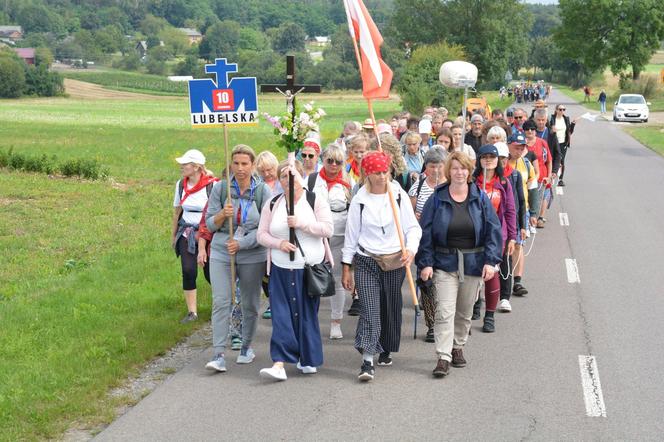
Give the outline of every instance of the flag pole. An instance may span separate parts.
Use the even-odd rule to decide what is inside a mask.
[[[394,195],[393,195],[391,183],[388,183],[387,190],[391,206],[393,217],[399,240],[403,257],[407,256],[407,252],[403,233],[396,203]],[[406,271],[406,275],[410,289],[413,302],[416,313],[419,309],[419,305],[414,282],[410,266],[405,266]],[[374,130],[378,144],[378,149],[381,153],[383,150],[377,128],[376,122],[371,99],[367,98],[368,107]]]
[[[223,127],[225,151],[226,167],[227,191],[227,204],[232,204],[231,193],[231,186],[230,165],[231,159],[229,155],[229,148],[227,124],[224,117],[223,123]],[[236,279],[235,256],[234,254],[230,254],[230,265],[231,287],[231,297],[232,305],[236,305]],[[233,216],[228,218],[229,234],[229,241],[233,239],[234,235],[233,230]]]

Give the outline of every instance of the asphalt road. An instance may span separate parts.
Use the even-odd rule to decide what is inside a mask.
[[[664,268],[664,197],[664,159],[639,144],[609,121],[579,121],[569,155],[563,196],[558,194],[548,214],[546,228],[538,231],[523,282],[531,292],[524,298],[513,298],[512,314],[497,314],[497,333],[482,334],[480,321],[474,322],[473,333],[466,348],[467,368],[455,369],[444,379],[432,379],[431,372],[435,365],[434,345],[423,342],[424,320],[419,321],[419,340],[413,341],[413,310],[405,307],[402,346],[391,367],[377,367],[375,381],[361,385],[356,378],[361,361],[353,346],[356,318],[343,318],[344,340],[332,342],[324,340],[325,364],[316,375],[302,375],[293,367],[286,368],[290,379],[281,383],[266,383],[259,378],[258,369],[272,365],[269,356],[270,322],[262,320],[255,346],[258,356],[251,366],[237,366],[232,353],[227,374],[211,374],[203,368],[211,354],[210,348],[96,437],[101,441],[148,440],[632,440],[662,440],[664,436],[663,332],[664,303],[659,272]],[[578,356],[595,356],[596,367],[589,376],[594,384],[584,390]],[[572,117],[586,111],[555,91],[550,105],[563,101]],[[565,259],[576,259],[579,282],[569,282]],[[329,332],[329,304],[323,301],[320,314],[323,335]],[[569,226],[560,226],[560,212],[568,214]],[[600,407],[599,377],[604,408]],[[588,417],[589,412],[606,416]]]

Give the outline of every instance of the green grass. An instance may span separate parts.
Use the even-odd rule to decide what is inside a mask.
[[[0,171],[0,218],[7,221],[0,224],[0,282],[0,440],[15,440],[57,438],[74,422],[107,422],[113,419],[114,402],[105,398],[109,388],[121,383],[132,372],[191,332],[192,327],[177,324],[185,310],[182,298],[179,264],[170,248],[169,239],[172,193],[179,174],[174,158],[192,147],[200,148],[208,156],[210,169],[219,172],[223,162],[222,130],[190,128],[186,98],[167,98],[142,101],[54,99],[0,100],[0,148],[13,147],[15,152],[56,154],[61,161],[70,158],[94,158],[108,167],[113,180],[88,182],[70,179],[50,178],[45,175]],[[322,125],[323,143],[331,142],[338,134],[345,120],[363,120],[367,115],[365,101],[356,96],[318,98],[315,103],[329,113]],[[230,129],[230,144],[246,143],[258,150],[273,149],[274,135],[264,121],[256,128]],[[210,314],[210,290],[201,275],[199,297],[200,316],[207,321]],[[400,110],[397,99],[375,102],[376,118],[386,118]],[[259,109],[274,114],[285,110],[282,98],[260,96]],[[285,152],[275,151],[283,159]]]
[[[122,71],[110,70],[91,70],[89,71],[67,71],[63,72],[64,77],[76,80],[84,81],[104,86],[110,89],[134,92],[139,92],[164,95],[175,95],[184,96],[188,94],[187,82],[173,82],[162,76]]]
[[[648,126],[650,127],[629,128],[625,129],[640,142],[662,156],[664,156],[664,126]]]
[[[654,73],[659,75],[660,73],[664,68],[664,64],[648,64],[647,66],[646,64],[644,71],[648,73]]]

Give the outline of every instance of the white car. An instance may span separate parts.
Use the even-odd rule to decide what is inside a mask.
[[[613,121],[638,121],[647,122],[649,117],[649,108],[650,102],[646,102],[645,98],[639,94],[623,94],[619,96],[619,100],[615,102],[613,112]]]

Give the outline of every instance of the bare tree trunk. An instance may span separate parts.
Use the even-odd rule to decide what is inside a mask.
[[[639,79],[640,75],[641,72],[639,68],[633,65],[632,66],[632,72],[633,70],[632,79],[635,81]]]

